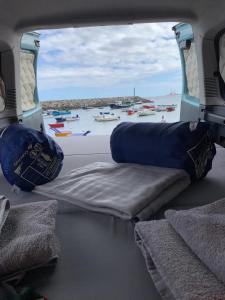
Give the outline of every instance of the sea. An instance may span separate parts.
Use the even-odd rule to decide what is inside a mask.
[[[60,131],[70,131],[74,134],[80,134],[85,132],[90,131],[89,135],[110,135],[115,127],[122,122],[161,122],[162,118],[168,123],[179,121],[180,117],[180,113],[181,95],[171,94],[166,96],[150,97],[145,97],[145,99],[149,99],[154,101],[153,105],[168,105],[175,104],[176,106],[175,111],[169,112],[155,112],[155,115],[144,116],[140,117],[136,113],[130,116],[125,112],[120,109],[112,109],[108,106],[101,108],[94,108],[86,110],[82,109],[75,109],[71,110],[71,114],[64,117],[69,117],[79,115],[79,120],[71,122],[64,122],[64,128],[59,128]],[[113,113],[117,116],[121,116],[119,120],[104,122],[99,122],[95,121],[94,116],[100,115],[100,112],[108,112]],[[51,136],[55,136],[54,130],[51,130],[48,124],[56,123],[55,117],[47,117],[43,117],[44,121],[45,132]]]

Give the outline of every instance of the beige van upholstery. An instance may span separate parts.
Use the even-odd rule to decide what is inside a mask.
[[[5,107],[5,85],[3,80],[0,76],[0,112],[4,111]]]
[[[34,60],[34,54],[29,52],[25,52],[21,51],[20,56],[20,60],[21,68],[20,66],[21,74],[20,78],[21,90],[22,111],[27,111],[32,109],[35,108],[35,101],[34,97],[35,85],[35,81]]]
[[[225,80],[225,34],[223,34],[220,39],[219,46],[219,68],[221,76],[224,82]]]
[[[189,95],[194,97],[199,98],[199,87],[198,70],[196,53],[195,49],[195,45],[192,41],[190,48],[189,49],[185,49],[183,53],[184,53],[185,66],[186,70],[187,85],[188,89],[188,93]]]

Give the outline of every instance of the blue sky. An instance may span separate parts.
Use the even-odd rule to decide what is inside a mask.
[[[40,41],[41,41],[38,64],[38,80],[39,96],[40,100],[79,99],[88,98],[122,96],[128,96],[133,95],[134,87],[138,96],[154,96],[165,95],[173,91],[179,93],[181,92],[181,71],[179,53],[172,29],[173,23],[158,23],[156,24],[144,24],[113,26],[62,29],[41,31]]]

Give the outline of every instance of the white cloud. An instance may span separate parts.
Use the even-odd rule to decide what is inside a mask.
[[[140,24],[124,26],[91,27],[85,28],[76,28],[41,31],[40,61],[38,71],[39,88],[43,90],[54,88],[79,87],[106,87],[144,79],[152,75],[178,70],[180,67],[179,54],[173,31],[170,28],[175,24],[167,23],[160,23],[156,24]]]

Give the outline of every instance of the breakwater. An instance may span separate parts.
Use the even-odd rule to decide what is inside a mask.
[[[124,104],[129,102],[134,103],[134,104],[139,102],[146,103],[150,102],[150,101],[141,97],[135,96],[129,96],[127,97],[117,97],[101,98],[81,99],[61,100],[45,101],[41,101],[42,109],[44,110],[53,109],[57,110],[70,109],[79,109],[85,107],[95,107],[95,108],[107,106],[116,102],[120,101]]]

